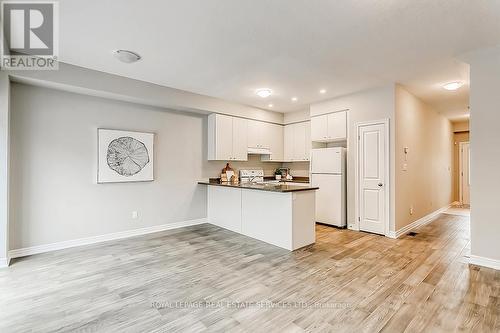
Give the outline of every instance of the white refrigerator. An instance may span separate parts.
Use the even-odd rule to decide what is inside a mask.
[[[342,147],[336,147],[332,148],[311,149],[311,165],[310,169],[311,175],[311,185],[319,187],[316,193],[316,208],[315,210],[316,222],[341,227],[346,227],[346,178],[345,173],[346,169],[345,164],[346,149]]]

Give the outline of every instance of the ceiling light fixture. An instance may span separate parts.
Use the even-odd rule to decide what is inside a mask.
[[[262,89],[257,89],[255,93],[260,97],[262,98],[266,98],[272,95],[272,90],[267,88],[260,88]]]
[[[115,57],[122,62],[127,63],[132,63],[136,62],[141,59],[140,55],[134,52],[126,50],[116,50],[113,52]]]
[[[321,94],[325,94],[326,93],[326,89],[322,89],[319,91]]]
[[[272,104],[268,104],[268,107],[272,108],[274,105]]]
[[[299,99],[297,97],[293,97],[291,98],[292,102],[295,102]]]
[[[451,82],[444,85],[443,86],[444,89],[451,91],[459,89],[463,84],[462,82]]]

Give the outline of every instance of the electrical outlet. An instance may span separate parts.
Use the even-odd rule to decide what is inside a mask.
[[[414,211],[414,209],[412,205],[409,210],[410,215],[413,215]]]
[[[132,219],[137,219],[138,217],[138,212],[136,211],[132,211]]]

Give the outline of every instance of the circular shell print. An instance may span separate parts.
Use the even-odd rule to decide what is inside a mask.
[[[142,170],[150,161],[148,151],[145,145],[141,142],[131,137],[122,137],[115,139],[109,144],[107,152],[107,163],[110,168],[122,176],[133,176]]]

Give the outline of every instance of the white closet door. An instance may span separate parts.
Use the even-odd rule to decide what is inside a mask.
[[[359,202],[358,204],[360,221],[360,230],[381,234],[385,234],[388,216],[386,210],[386,191],[390,191],[386,186],[386,177],[388,164],[386,166],[386,142],[387,132],[386,124],[382,123],[360,126],[358,130],[359,135],[358,146],[358,167],[359,175],[358,184]]]

